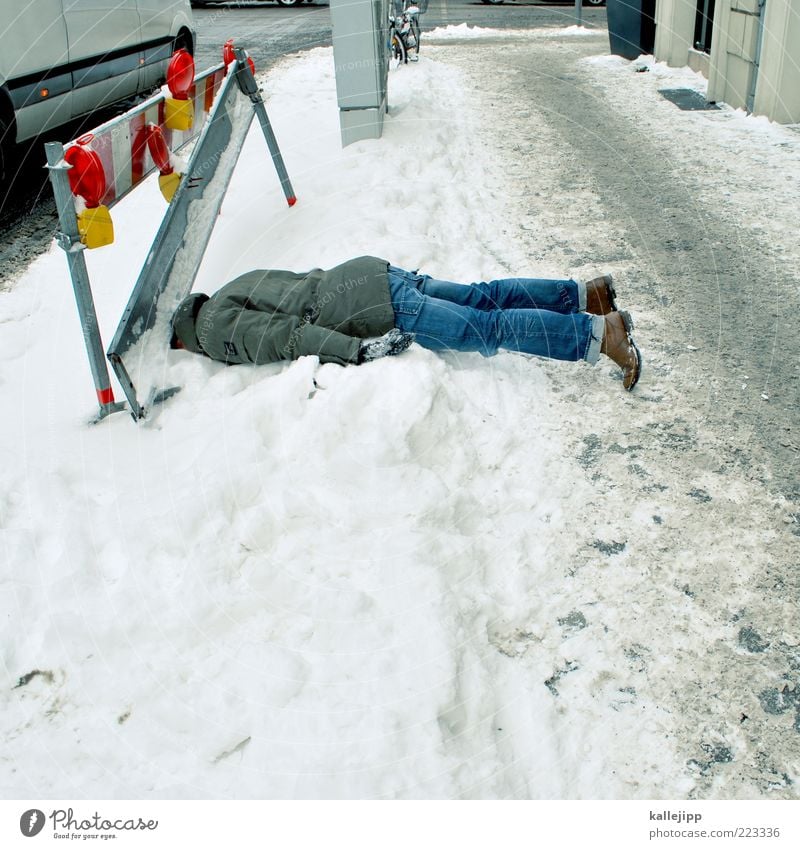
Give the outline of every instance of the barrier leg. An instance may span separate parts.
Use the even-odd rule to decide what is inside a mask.
[[[237,79],[242,90],[251,100],[263,132],[286,199],[289,206],[293,206],[297,201],[275,136],[259,90],[246,59],[246,54],[244,50],[236,48],[234,52],[238,61]]]
[[[56,236],[59,245],[65,250],[87,353],[100,409],[95,421],[101,420],[111,413],[123,410],[125,405],[114,400],[105,358],[84,255],[85,246],[80,241],[74,204],[67,174],[69,166],[64,160],[64,148],[59,142],[53,142],[45,144],[50,179],[54,193],[59,218],[60,230]]]

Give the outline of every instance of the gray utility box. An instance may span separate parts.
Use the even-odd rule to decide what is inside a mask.
[[[331,0],[330,6],[333,34],[333,44],[336,84],[343,146],[365,138],[380,138],[387,102],[388,51],[388,0]]]

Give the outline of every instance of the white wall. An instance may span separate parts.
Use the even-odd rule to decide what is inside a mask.
[[[784,123],[800,123],[800,0],[767,0],[765,11],[761,59],[753,111],[759,114],[765,114],[776,121]]]
[[[800,123],[800,0],[767,0],[764,10],[763,31],[760,60],[753,103],[753,112],[783,123]],[[758,0],[726,0],[716,11],[709,80],[708,97],[713,100],[722,100],[735,107],[746,108],[748,95],[752,86],[759,32],[757,15],[745,13],[758,11]]]
[[[756,84],[753,113],[766,115],[777,122],[800,123],[800,0],[766,0],[760,63]],[[737,108],[746,108],[753,84],[759,31],[758,20],[758,0],[717,0],[708,75],[708,100],[723,101]],[[654,53],[656,59],[675,67],[687,65],[693,40],[697,0],[657,0],[656,17],[657,26]]]
[[[687,64],[688,53],[693,43],[696,9],[696,0],[658,0],[656,10],[656,31],[654,55],[657,60],[666,62],[670,66],[679,67]]]

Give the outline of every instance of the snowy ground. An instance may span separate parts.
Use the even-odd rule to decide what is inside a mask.
[[[401,357],[347,370],[306,358],[286,367],[230,368],[178,351],[163,366],[185,389],[144,426],[120,415],[88,428],[93,395],[63,255],[53,247],[0,300],[0,387],[6,412],[0,428],[3,655],[0,791],[6,798],[797,798],[800,711],[795,520],[786,501],[729,459],[734,446],[694,420],[682,390],[682,373],[669,367],[670,324],[636,284],[636,256],[615,263],[627,304],[641,320],[647,371],[637,392],[626,396],[612,367],[547,363],[518,356],[438,356],[418,348]],[[563,215],[576,200],[557,189],[568,168],[546,121],[526,120],[472,59],[484,40],[473,37],[430,45],[421,63],[392,74],[385,137],[340,149],[331,51],[321,48],[287,60],[267,78],[268,108],[300,202],[287,210],[258,132],[249,138],[195,288],[208,292],[250,267],[310,268],[366,252],[453,279],[491,278],[508,272],[590,276],[592,248],[620,237],[603,210],[581,222],[582,253],[569,252],[578,235]],[[118,243],[88,256],[103,334],[110,339],[164,207],[154,183],[114,208]],[[514,35],[517,50],[560,49],[603,98],[635,108],[643,83],[621,59],[598,58],[606,45],[576,32]],[[796,170],[799,138],[790,131],[745,118],[716,123],[716,142],[695,153],[705,174],[728,142],[757,159],[763,139]],[[785,217],[768,226],[786,226],[797,194],[785,189]],[[600,204],[589,182],[580,201]],[[505,149],[490,144],[500,129],[508,136]],[[525,182],[533,172],[542,183],[537,194]]]

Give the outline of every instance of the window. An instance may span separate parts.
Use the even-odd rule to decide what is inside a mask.
[[[695,23],[694,42],[693,42],[695,49],[702,51],[706,53],[710,53],[711,47],[715,0],[697,0],[697,10]]]

